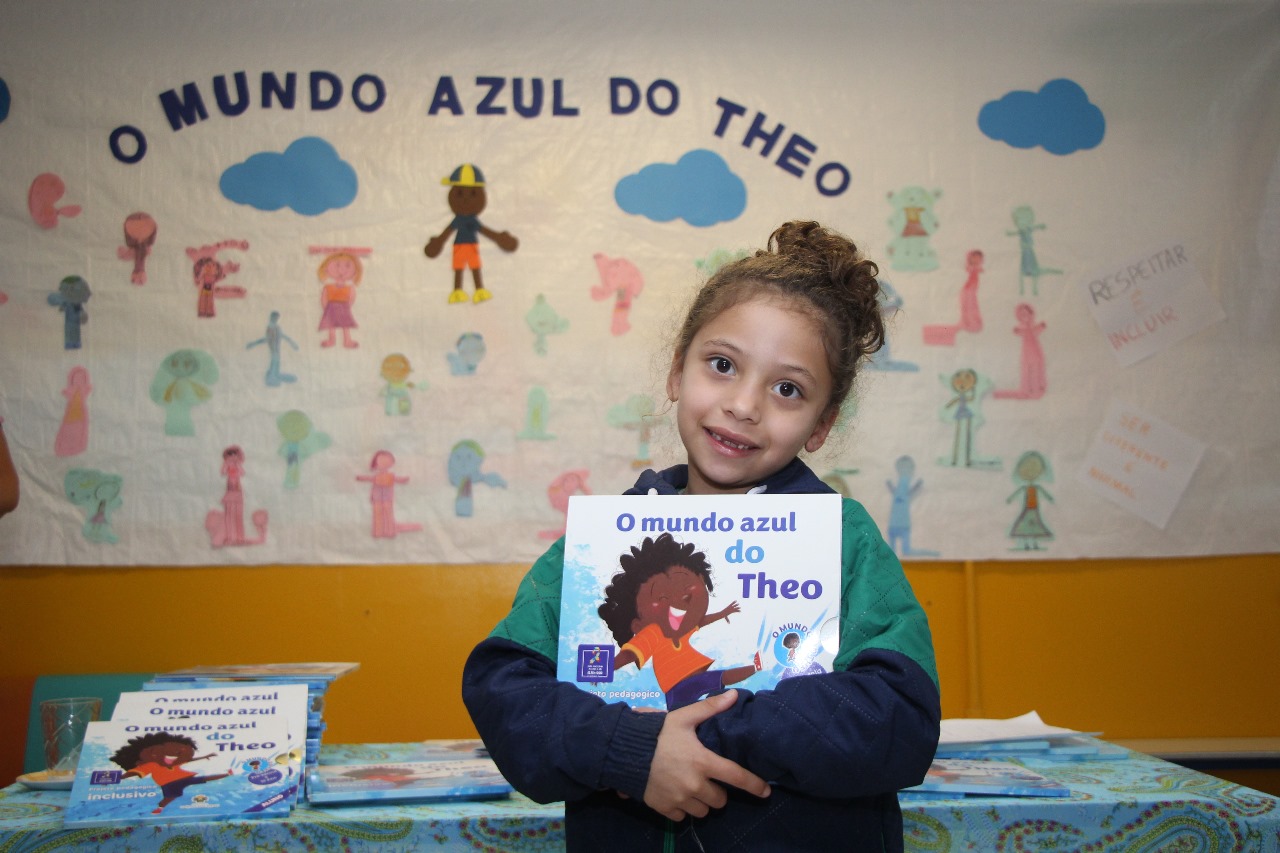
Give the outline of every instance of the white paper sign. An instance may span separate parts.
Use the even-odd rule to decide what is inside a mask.
[[[1212,296],[1199,272],[1190,260],[1182,242],[1170,241],[1154,250],[1097,271],[1082,283],[1085,296],[1095,320],[1121,365],[1129,366],[1188,337],[1206,326],[1224,319],[1224,313]]]
[[[1127,404],[1113,401],[1086,456],[1079,478],[1094,491],[1163,530],[1174,511],[1203,455],[1206,445],[1155,417]]]

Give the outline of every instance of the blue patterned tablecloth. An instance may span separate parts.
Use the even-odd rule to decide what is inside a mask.
[[[1023,764],[1070,787],[1070,798],[997,797],[917,800],[902,799],[907,851],[1089,851],[1095,853],[1142,851],[1259,851],[1280,853],[1280,799],[1139,753],[1130,753],[1128,759],[1063,763],[1026,757]],[[168,853],[244,850],[380,851],[552,851],[564,849],[563,809],[559,804],[543,806],[515,794],[510,800],[472,803],[316,808],[299,804],[288,818],[200,823],[180,822],[65,830],[61,823],[67,792],[29,790],[15,784],[0,791],[0,853],[81,848],[116,853],[152,850]],[[325,745],[321,758],[327,763],[359,763],[413,760],[439,748],[440,741],[418,744]],[[460,749],[468,742],[447,742]]]

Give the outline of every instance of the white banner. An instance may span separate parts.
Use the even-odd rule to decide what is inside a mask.
[[[1140,2],[935,4],[849,3],[345,2],[188,4],[52,0],[5,4],[0,22],[0,414],[23,481],[22,506],[0,524],[0,564],[120,565],[526,562],[562,531],[568,496],[622,492],[641,468],[684,461],[663,390],[671,330],[700,280],[725,260],[757,247],[785,219],[814,218],[849,235],[881,265],[891,341],[864,373],[828,447],[808,463],[836,487],[861,501],[904,556],[919,559],[1123,558],[1280,550],[1276,298],[1280,275],[1280,4],[1231,2],[1194,7]],[[1080,471],[1115,399],[1203,446],[1162,525],[1099,495]]]

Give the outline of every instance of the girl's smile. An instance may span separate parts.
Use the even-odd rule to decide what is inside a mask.
[[[681,360],[672,366],[667,385],[669,397],[677,403],[677,425],[689,458],[689,494],[742,493],[782,468],[804,448],[812,452],[821,447],[834,420],[835,411],[830,405],[832,381],[819,324],[784,298],[758,297],[728,308],[699,329]]]

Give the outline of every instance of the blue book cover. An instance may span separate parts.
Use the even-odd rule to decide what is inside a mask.
[[[491,758],[480,757],[368,764],[320,765],[307,769],[307,798],[312,805],[331,805],[373,802],[417,802],[496,799],[508,797],[513,788],[501,775]]]
[[[1069,788],[1017,763],[986,759],[941,759],[935,758],[922,784],[904,789],[902,793],[913,794],[918,792],[962,794],[969,796],[992,795],[1009,796],[1062,797],[1071,796]]]
[[[578,496],[570,497],[566,532],[557,677],[612,702],[671,710],[725,688],[769,689],[785,678],[830,672],[839,642],[841,500],[838,495],[758,495],[716,496]]]
[[[204,721],[175,720],[158,729],[125,719],[89,723],[65,814],[65,826],[78,827],[106,824],[203,820],[287,815],[296,797],[301,776],[290,772],[289,739],[284,720],[263,718],[252,730],[219,730]]]

